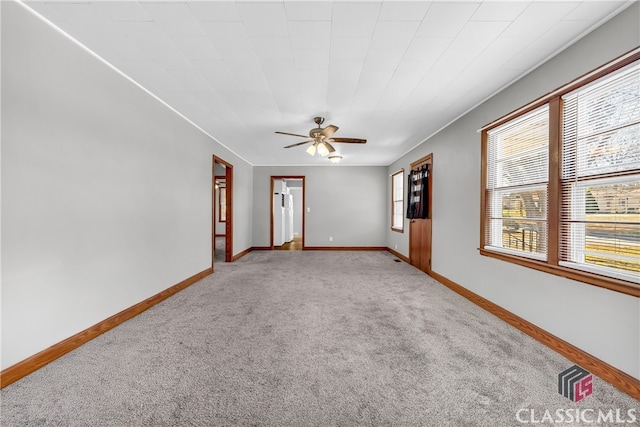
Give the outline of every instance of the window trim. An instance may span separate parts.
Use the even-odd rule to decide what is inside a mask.
[[[583,270],[560,265],[559,254],[561,187],[561,175],[562,96],[635,62],[640,60],[640,46],[606,64],[576,79],[482,127],[479,131],[481,135],[481,166],[480,197],[481,201],[480,224],[480,242],[479,251],[481,255],[498,259],[611,290],[634,296],[640,297],[640,284]],[[549,105],[549,168],[547,221],[548,225],[548,245],[546,262],[485,248],[485,231],[487,224],[486,210],[488,201],[486,197],[488,162],[488,131],[547,104]]]
[[[405,203],[404,190],[405,192],[404,183],[405,178],[404,173],[404,168],[403,168],[391,174],[391,222],[391,230],[400,233],[404,233],[404,219]],[[401,217],[403,218],[402,223],[402,228],[394,227],[395,205],[396,201],[394,197],[395,189],[394,183],[395,179],[394,179],[397,174],[402,174],[402,178],[401,180],[403,184],[402,197],[402,204]]]

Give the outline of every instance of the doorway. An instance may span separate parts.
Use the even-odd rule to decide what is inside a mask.
[[[305,211],[304,213],[305,199],[305,176],[271,176],[270,227],[270,249],[281,250],[300,250],[304,249]]]
[[[423,204],[420,208],[420,214],[415,217],[410,219],[409,246],[409,253],[410,263],[427,274],[431,274],[432,236],[432,193],[433,171],[433,156],[430,154],[411,164],[411,171],[409,172],[410,198],[418,195],[418,203]],[[406,202],[411,204],[411,199]]]
[[[213,155],[212,188],[212,268],[216,261],[233,262],[233,190],[233,165]]]

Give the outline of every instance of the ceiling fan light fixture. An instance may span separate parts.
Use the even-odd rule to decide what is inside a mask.
[[[342,158],[342,156],[337,155],[333,155],[328,157],[328,159],[333,163],[338,163]]]
[[[366,139],[339,137],[333,137],[333,135],[339,128],[334,125],[329,125],[323,128],[321,126],[325,119],[321,117],[315,117],[314,121],[318,127],[314,128],[309,131],[309,136],[295,133],[277,131],[274,133],[279,134],[293,136],[304,138],[305,140],[283,147],[288,148],[297,147],[302,145],[311,144],[305,151],[310,155],[314,157],[317,151],[323,158],[330,155],[336,151],[332,144],[337,143],[363,144],[367,142]],[[337,155],[337,160],[332,160],[336,163],[341,157]]]
[[[318,153],[323,157],[327,156],[330,152],[329,148],[328,148],[324,142],[320,142],[318,145]]]

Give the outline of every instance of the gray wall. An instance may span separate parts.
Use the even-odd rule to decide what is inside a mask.
[[[595,356],[635,377],[640,379],[640,299],[479,255],[480,197],[480,135],[476,132],[482,126],[566,83],[632,49],[640,44],[640,5],[637,3],[624,12],[491,99],[467,114],[388,167],[389,174],[401,168],[409,169],[409,164],[429,153],[433,153],[433,270]],[[405,222],[405,234],[387,231],[387,244],[392,248],[398,245],[399,252],[408,256],[408,223]],[[390,181],[386,185],[390,194]]]
[[[234,225],[236,253],[251,246],[251,167],[147,93],[16,3],[1,1],[2,15],[2,289],[2,369],[6,368],[211,266],[211,191],[212,157],[213,153],[234,164],[236,212]]]
[[[313,167],[254,167],[253,190],[253,246],[268,246],[270,242],[270,176],[305,176],[305,222],[304,238],[306,246],[385,246],[385,229],[387,218],[386,167],[352,167],[333,165]],[[333,236],[333,241],[329,241],[329,236]]]

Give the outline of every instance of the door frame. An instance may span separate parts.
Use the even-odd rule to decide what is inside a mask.
[[[305,238],[306,234],[305,223],[306,211],[305,207],[306,191],[305,175],[288,175],[284,176],[280,175],[270,176],[270,242],[269,249],[274,250],[274,241],[273,237],[274,227],[274,218],[273,211],[274,205],[273,203],[274,187],[275,180],[290,179],[302,180],[302,250],[305,250]]]
[[[422,270],[426,273],[430,275],[432,271],[431,261],[432,257],[432,221],[433,213],[432,198],[433,190],[432,192],[433,184],[433,154],[431,153],[411,163],[409,173],[413,170],[425,164],[428,164],[428,174],[427,187],[428,197],[427,204],[428,213],[429,227],[430,229],[428,235],[429,236],[427,248],[427,256],[428,260],[426,270]],[[410,220],[409,227],[409,262],[412,266],[415,258],[412,254],[412,236],[411,223],[415,220]]]
[[[215,181],[216,177],[215,170],[215,165],[218,164],[225,166],[226,196],[225,201],[226,205],[225,226],[225,262],[233,262],[233,172],[233,165],[213,154],[212,161],[212,243],[212,269],[214,265],[215,243],[215,233],[217,218],[217,201],[215,197]]]

